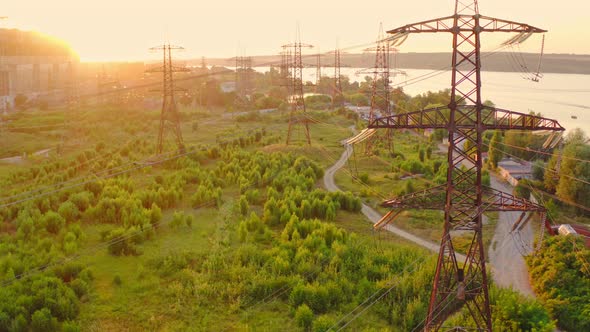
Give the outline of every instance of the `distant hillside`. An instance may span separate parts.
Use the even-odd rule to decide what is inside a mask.
[[[522,66],[517,63],[524,63],[530,72],[536,71],[539,59],[539,54],[526,53],[513,55],[509,53],[502,52],[493,54],[483,53],[483,70],[487,71],[510,72],[519,72]],[[543,58],[541,72],[548,73],[584,74],[590,76],[590,55],[550,54],[546,54]],[[400,53],[397,57],[397,64],[398,68],[417,69],[440,69],[450,67],[451,53]],[[361,68],[374,66],[374,55],[369,53],[363,54],[342,54],[342,64],[346,66]],[[267,66],[271,63],[279,65],[281,57],[277,56],[252,56],[254,66]],[[233,66],[234,60],[219,59],[207,59],[208,65]],[[329,55],[322,55],[322,63],[329,65],[334,63],[333,56]],[[315,64],[315,56],[305,56],[304,62],[308,63],[310,66]],[[196,65],[200,65],[201,59],[190,61]]]

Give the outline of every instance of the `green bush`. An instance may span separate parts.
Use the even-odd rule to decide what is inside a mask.
[[[314,315],[310,308],[305,304],[301,304],[297,309],[295,315],[295,320],[298,326],[302,328],[306,331],[310,330],[312,326]]]

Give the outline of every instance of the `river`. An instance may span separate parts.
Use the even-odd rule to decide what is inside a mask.
[[[539,83],[524,78],[521,73],[493,72],[482,72],[482,96],[484,100],[490,100],[499,108],[525,113],[532,111],[540,113],[545,117],[557,119],[568,131],[575,128],[581,128],[590,136],[590,75],[564,74],[545,74]],[[451,71],[439,71],[411,69],[401,69],[407,73],[407,77],[399,75],[392,78],[392,86],[402,86],[404,91],[412,96],[429,91],[436,91],[445,89],[450,87]],[[358,68],[342,68],[340,73],[349,77],[351,81],[364,81],[365,74],[356,75]],[[304,81],[310,81],[315,82],[316,68],[304,68]],[[333,68],[324,68],[322,73],[332,76]],[[261,72],[268,71],[268,67],[257,67],[256,70]]]

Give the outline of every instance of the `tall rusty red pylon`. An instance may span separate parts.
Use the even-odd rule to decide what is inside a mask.
[[[455,15],[407,25],[388,31],[390,40],[399,40],[410,34],[448,32],[453,38],[451,97],[448,106],[395,115],[376,119],[369,124],[369,128],[404,129],[446,129],[449,135],[447,184],[386,201],[382,204],[397,211],[386,215],[390,220],[382,220],[381,224],[392,222],[402,209],[432,209],[444,211],[444,226],[428,312],[424,327],[425,331],[440,330],[446,319],[458,310],[465,306],[478,330],[492,331],[492,321],[488,291],[488,280],[482,236],[482,216],[485,211],[537,211],[545,218],[544,207],[482,185],[482,139],[485,130],[539,130],[564,131],[557,121],[537,116],[489,107],[483,104],[481,93],[481,34],[487,32],[509,32],[525,34],[542,33],[546,31],[529,25],[480,15],[477,0],[455,0]],[[464,258],[456,253],[454,247],[456,232],[470,234],[472,239]],[[467,150],[463,149],[465,141],[471,141]]]

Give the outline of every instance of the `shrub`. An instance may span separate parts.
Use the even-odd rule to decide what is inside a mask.
[[[297,309],[295,315],[295,320],[298,326],[299,326],[304,329],[304,330],[309,331],[312,325],[314,315],[310,308],[305,304],[301,304]]]

